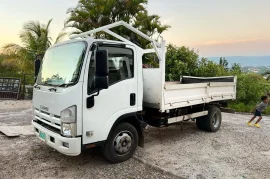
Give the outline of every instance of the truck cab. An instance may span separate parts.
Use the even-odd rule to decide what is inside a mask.
[[[90,144],[93,146],[106,140],[113,126],[119,120],[129,120],[135,117],[137,112],[142,110],[142,80],[141,71],[142,62],[137,60],[137,56],[141,56],[140,51],[134,46],[123,43],[108,41],[99,41],[90,38],[82,40],[74,40],[57,45],[49,49],[46,53],[36,81],[33,97],[34,117],[33,124],[37,132],[50,146],[67,155],[80,155],[83,146]],[[96,74],[95,64],[99,63],[95,53],[98,51],[107,51],[108,69],[108,85],[107,89],[100,89],[96,88],[95,80]],[[134,125],[140,129],[140,123]]]
[[[123,21],[121,21],[71,37],[71,40],[55,45],[46,51],[36,79],[33,94],[33,106],[34,114],[32,122],[38,138],[61,153],[72,156],[79,155],[83,149],[101,146],[105,158],[111,162],[116,163],[128,160],[134,153],[138,145],[143,147],[144,137],[143,130],[147,123],[153,126],[160,127],[179,122],[183,119],[198,118],[199,129],[208,129],[214,132],[219,129],[221,122],[221,113],[215,107],[218,121],[216,129],[211,116],[206,121],[214,128],[206,128],[202,118],[213,114],[213,107],[206,108],[205,103],[223,101],[235,98],[235,77],[232,82],[226,83],[226,89],[220,84],[201,83],[196,89],[196,94],[188,101],[183,102],[184,97],[179,97],[186,92],[191,95],[190,89],[195,89],[196,86],[188,84],[165,84],[165,56],[166,50],[165,41],[157,42]],[[120,25],[124,26],[143,38],[150,41],[154,49],[143,49],[128,40],[109,30]],[[159,59],[159,69],[142,69],[142,55],[155,52]],[[91,35],[103,31],[115,37],[118,41],[91,38]],[[211,92],[205,93],[205,89],[214,89],[212,96],[209,96]],[[214,97],[215,88],[219,98]],[[180,89],[185,91],[176,91]]]

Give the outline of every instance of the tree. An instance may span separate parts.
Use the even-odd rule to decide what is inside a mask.
[[[25,71],[29,71],[33,72],[33,64],[35,57],[35,56],[44,54],[47,49],[52,45],[52,39],[49,35],[49,28],[52,21],[52,20],[53,19],[49,20],[47,24],[40,24],[40,22],[36,21],[30,21],[24,24],[22,34],[21,32],[20,37],[22,44],[22,46],[15,44],[8,44],[3,47],[3,52],[5,56],[4,64],[8,65],[16,65],[20,72]],[[66,34],[62,31],[58,36],[55,42],[55,43],[59,41]]]
[[[123,20],[128,23],[130,23],[132,17],[134,17],[138,13],[145,10],[144,5],[148,2],[145,0],[138,0],[134,1],[118,0],[120,1],[112,0],[79,0],[78,5],[74,8],[68,9],[67,13],[70,15],[65,23],[65,27],[71,27],[76,29],[71,33],[79,33],[87,31],[118,21]]]
[[[102,26],[122,20],[132,25],[149,36],[154,37],[159,37],[160,34],[169,28],[169,26],[161,24],[159,15],[149,15],[145,7],[148,1],[146,0],[79,0],[78,4],[75,8],[71,8],[66,12],[70,15],[65,23],[65,28],[72,28],[73,30],[70,34],[76,34],[94,29]],[[118,28],[114,28],[113,31],[136,43],[144,48],[146,48],[148,44],[145,40],[140,38],[125,28],[120,27]],[[101,33],[94,36],[99,38],[105,34]],[[106,37],[108,38],[108,34]]]
[[[227,75],[227,71],[225,67],[218,64],[205,58],[203,58],[199,61],[198,66],[195,70],[195,76],[208,77],[222,76]]]
[[[230,69],[228,67],[228,61],[224,58],[226,57],[220,57],[219,65],[223,67],[224,67],[225,71],[226,70]]]
[[[238,75],[237,84],[237,102],[240,102],[246,104],[251,104],[253,105],[257,103],[260,97],[260,96],[268,94],[270,90],[270,83],[265,80],[262,76],[258,74],[251,73],[249,74],[242,74]]]
[[[195,75],[194,70],[197,69],[198,58],[198,54],[188,48],[183,46],[181,47],[177,47],[171,44],[170,43],[167,47],[166,60],[166,80],[169,81],[174,81],[179,80],[181,75]]]
[[[166,60],[166,80],[171,81],[179,80],[180,76],[186,75],[191,76],[208,77],[221,76],[228,75],[228,71],[225,67],[227,66],[226,63],[222,63],[225,65],[221,65],[207,59],[208,58],[203,58],[199,59],[199,56],[195,51],[183,46],[184,47],[177,47],[173,45],[169,44],[167,47]]]
[[[238,75],[242,73],[242,69],[240,64],[234,63],[233,62],[231,69],[231,73],[234,75]]]
[[[6,62],[5,64],[5,57],[6,59],[5,55],[1,54],[0,55],[0,76],[2,77],[6,77],[10,76],[15,73],[16,73],[16,68],[15,64],[10,64],[9,66]]]

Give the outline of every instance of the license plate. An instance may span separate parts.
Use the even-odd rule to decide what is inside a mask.
[[[44,133],[40,131],[39,133],[39,137],[45,141],[46,137],[45,133]]]

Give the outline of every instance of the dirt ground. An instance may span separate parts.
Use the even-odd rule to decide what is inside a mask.
[[[185,123],[182,132],[180,125],[171,126],[167,128],[158,129],[152,128],[146,132],[146,142],[142,157],[146,158],[155,164],[184,178],[208,178],[237,179],[235,178],[259,179],[270,178],[270,168],[269,164],[270,160],[270,118],[266,117],[262,120],[260,129],[253,127],[248,127],[246,123],[251,116],[230,114],[223,114],[223,120],[221,129],[216,133],[210,133],[199,131],[196,127],[195,123]]]
[[[187,122],[183,124],[183,130],[180,124],[164,128],[150,128],[146,130],[145,139],[145,148],[137,151],[135,157],[161,168],[168,172],[165,173],[139,161],[134,159],[128,161],[120,164],[114,165],[107,163],[103,158],[99,149],[86,152],[77,157],[70,157],[63,155],[49,147],[34,136],[23,136],[16,138],[8,138],[0,133],[0,178],[179,178],[187,178],[192,179],[221,178],[258,179],[269,178],[270,174],[270,118],[265,116],[261,124],[261,128],[248,127],[246,123],[250,116],[231,114],[223,114],[223,121],[221,129],[216,133],[209,133],[198,130],[194,122]],[[0,101],[0,125],[29,125],[31,120],[32,113],[31,108],[31,102],[20,102]],[[170,175],[169,171],[175,175]]]
[[[129,179],[138,178],[162,178],[166,179],[173,178],[180,178],[178,177],[154,168],[153,167],[140,162],[138,160],[132,159],[126,162],[118,164],[111,164],[104,160],[99,148],[85,152],[79,156],[75,157],[71,157],[61,154],[45,144],[35,136],[22,136],[15,138],[9,138],[0,133],[0,179],[13,178],[90,178],[98,178],[102,179],[125,178]],[[0,126],[19,126],[30,125],[32,117],[31,101],[0,101]]]
[[[26,99],[26,101],[22,100],[21,101],[13,100],[0,100],[0,112],[7,112],[18,111],[28,109],[32,107],[32,103],[31,101],[27,101]]]

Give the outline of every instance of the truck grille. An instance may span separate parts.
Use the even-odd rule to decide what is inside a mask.
[[[34,108],[34,121],[41,125],[42,126],[52,131],[60,134],[61,132],[61,127],[60,116],[55,115],[41,110],[36,108],[35,110]]]

